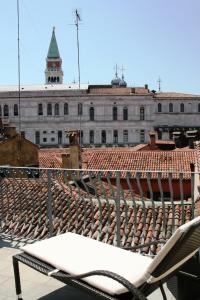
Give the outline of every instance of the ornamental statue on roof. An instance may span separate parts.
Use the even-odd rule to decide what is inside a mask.
[[[121,78],[119,77],[118,76],[118,67],[116,63],[115,70],[115,77],[116,78],[112,79],[111,84],[113,87],[127,87],[127,84],[125,80],[124,79],[124,75],[123,73],[124,69],[122,65],[121,72],[122,70],[122,74]]]

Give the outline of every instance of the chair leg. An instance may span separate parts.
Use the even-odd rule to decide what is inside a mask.
[[[13,259],[13,263],[14,275],[15,281],[16,295],[18,300],[23,300],[21,292],[21,284],[20,280],[19,265],[18,261],[14,256]]]
[[[159,285],[163,299],[163,300],[167,300],[167,297],[163,287],[163,285],[161,281],[159,281]]]

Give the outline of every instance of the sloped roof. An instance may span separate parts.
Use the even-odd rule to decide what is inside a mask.
[[[191,172],[190,165],[196,162],[196,150],[190,151],[130,151],[132,152],[124,151],[105,151],[103,150],[93,151],[90,156],[88,156],[89,159],[87,165],[87,169],[116,170],[127,170],[150,171],[165,171],[169,172],[171,171],[176,173],[183,172]]]
[[[117,219],[116,206],[113,202],[101,201],[91,202],[83,191],[80,195],[77,189],[60,182],[54,179],[51,186],[52,200],[53,228],[53,235],[70,231],[97,239],[110,244],[115,244],[116,240],[116,225]],[[48,189],[47,182],[44,178],[40,179],[15,179],[11,178],[2,180],[1,185],[2,199],[4,204],[3,217],[1,231],[5,234],[11,234],[13,238],[14,236],[32,239],[42,239],[48,237],[47,198],[47,193]],[[123,246],[131,246],[150,241],[154,238],[168,239],[172,234],[172,225],[174,221],[174,230],[183,223],[188,222],[192,217],[192,206],[189,202],[184,207],[184,217],[182,206],[177,204],[173,213],[172,206],[165,204],[165,212],[160,204],[155,207],[155,218],[153,222],[153,209],[150,205],[145,208],[139,204],[135,206],[125,204],[125,202],[121,202],[120,209],[120,237]],[[160,250],[159,246],[153,246],[150,252],[155,254]],[[146,248],[143,252],[148,253],[150,248]],[[164,225],[164,213],[166,217],[166,225]]]

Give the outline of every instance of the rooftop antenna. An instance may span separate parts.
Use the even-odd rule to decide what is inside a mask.
[[[115,70],[115,75],[117,79],[118,77],[118,65],[116,64],[114,68]]]
[[[120,70],[121,70],[122,74],[122,78],[124,81],[124,73],[125,69],[123,65],[122,65]]]
[[[20,69],[20,19],[19,4],[19,0],[17,0],[17,31],[17,36],[18,52],[18,104],[19,108],[18,112],[19,132],[21,135],[21,90],[21,83],[20,76],[21,78]]]
[[[77,51],[78,67],[78,80],[79,90],[80,88],[80,62],[79,47],[79,22],[81,21],[80,12],[79,14],[78,9],[76,9],[75,12],[75,23],[77,35]]]
[[[160,93],[161,91],[161,83],[162,81],[159,75],[159,78],[157,82],[158,82],[158,89]]]

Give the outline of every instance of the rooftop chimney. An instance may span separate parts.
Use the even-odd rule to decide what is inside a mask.
[[[190,130],[192,131],[187,131],[186,134],[186,136],[188,139],[189,148],[192,149],[194,149],[194,142],[196,138],[197,134],[197,130]]]
[[[150,143],[149,146],[150,144],[150,149],[152,149],[152,150],[156,148],[157,148],[156,145],[156,132],[154,131],[150,131],[149,134],[150,139]]]
[[[79,142],[80,138],[79,135],[79,131],[77,130],[68,130],[67,132],[66,130],[67,136],[69,139],[69,156],[63,159],[66,160],[66,159],[68,160],[67,165],[72,167],[70,168],[73,169],[80,169],[81,167],[81,150]]]

